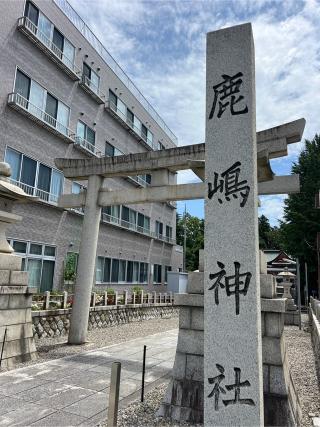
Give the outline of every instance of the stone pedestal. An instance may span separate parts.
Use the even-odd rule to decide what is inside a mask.
[[[203,294],[204,272],[200,271],[189,274],[187,294],[175,294],[174,304],[180,307],[179,331],[176,356],[171,378],[165,397],[158,412],[159,416],[167,417],[180,422],[186,421],[192,424],[203,423],[204,371],[203,367],[204,341],[204,326],[203,311],[204,299]],[[286,357],[286,349],[283,335],[286,300],[281,298],[276,298],[276,281],[272,275],[266,274],[260,259],[260,271],[264,272],[260,274],[261,292],[261,316],[263,372],[264,408],[264,422],[266,426],[291,426],[300,424],[301,414],[300,403],[292,381]]]
[[[13,254],[13,249],[9,244],[6,238],[6,230],[9,225],[21,221],[22,218],[12,212],[13,206],[16,201],[23,203],[29,200],[35,200],[36,198],[28,195],[20,188],[10,182],[11,170],[10,165],[0,161],[0,367],[11,367],[20,362],[30,360],[36,357],[36,349],[33,337],[31,309],[32,301],[32,295],[37,290],[28,288],[28,273],[21,270],[21,266],[22,258]]]
[[[2,353],[1,368],[11,367],[18,363],[34,359],[37,355],[33,336],[32,325],[31,307],[32,303],[32,294],[36,292],[36,289],[26,287],[28,279],[27,272],[20,271],[21,262],[21,258],[13,255],[0,254],[0,331],[0,355]],[[3,269],[6,265],[7,269]]]
[[[286,298],[286,309],[284,317],[284,324],[287,325],[293,325],[298,326],[299,324],[299,314],[297,308],[298,307],[294,304],[294,300],[291,294],[291,291],[292,283],[288,281],[285,281],[281,283],[281,284],[284,290],[283,296],[281,297]]]
[[[177,421],[186,421],[192,424],[203,423],[204,370],[204,300],[203,293],[204,273],[202,271],[189,273],[187,289],[187,294],[175,294],[174,299],[174,304],[178,306],[180,310],[179,317],[179,333],[175,361],[172,373],[172,378],[161,406],[158,412],[158,415]],[[203,264],[199,268],[203,268]]]

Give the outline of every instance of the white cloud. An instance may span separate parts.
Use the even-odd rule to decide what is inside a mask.
[[[279,226],[279,221],[283,219],[283,203],[287,196],[285,195],[278,195],[274,196],[261,196],[259,197],[261,205],[259,209],[259,215],[265,215],[269,220],[271,225],[275,226]]]
[[[307,121],[304,137],[311,139],[319,130],[320,102],[320,42],[319,36],[320,4],[317,0],[286,0],[281,2],[269,0],[243,0],[223,2],[215,1],[103,1],[71,0],[72,4],[94,29],[107,48],[134,79],[138,86],[177,136],[181,145],[204,142],[205,112],[205,36],[208,31],[249,21],[253,23],[256,59],[257,129],[262,130],[303,116]],[[264,198],[261,210],[274,222],[283,215],[283,196],[269,196]],[[288,160],[279,160],[275,165],[279,171],[284,168],[288,174],[288,164],[295,160],[303,147],[303,143],[290,145]],[[186,171],[179,174],[179,182],[191,182],[195,179],[191,172]]]

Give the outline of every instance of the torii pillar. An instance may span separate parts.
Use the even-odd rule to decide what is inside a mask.
[[[68,340],[69,344],[82,344],[86,342],[89,314],[90,301],[92,289],[95,267],[97,246],[101,213],[101,207],[98,203],[99,191],[103,181],[103,177],[96,175],[91,175],[88,179],[88,184],[85,201],[85,213],[83,219],[80,247],[79,251],[78,268],[76,279],[73,305],[72,309],[70,327]]]

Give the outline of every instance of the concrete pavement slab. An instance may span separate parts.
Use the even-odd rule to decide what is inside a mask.
[[[76,402],[64,408],[65,412],[78,415],[82,417],[90,418],[94,416],[98,413],[104,410],[108,406],[109,392],[102,393],[96,393],[86,398]]]
[[[59,426],[96,425],[106,418],[107,412],[111,366],[114,361],[120,361],[122,365],[120,392],[120,403],[135,399],[141,388],[143,344],[147,344],[146,373],[146,386],[151,388],[153,382],[157,383],[165,375],[169,372],[174,360],[174,351],[177,339],[177,329],[129,341],[121,344],[89,351],[14,370],[0,375],[0,425],[24,425]]]

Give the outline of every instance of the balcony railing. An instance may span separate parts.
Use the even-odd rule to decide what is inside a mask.
[[[85,139],[79,136],[75,136],[75,146],[77,146],[80,150],[85,152],[87,154],[92,155],[90,156],[102,157],[101,151],[98,151],[94,145]]]
[[[18,29],[22,32],[33,42],[49,57],[74,80],[79,80],[81,72],[80,69],[75,66],[74,62],[67,57],[44,33],[40,31],[38,27],[27,17],[23,16],[18,19]]]
[[[16,185],[25,191],[28,195],[35,196],[42,200],[43,201],[54,204],[57,204],[59,196],[60,195],[53,194],[29,185],[19,181],[13,179],[9,179],[12,184]]]
[[[149,186],[150,184],[144,179],[142,177],[138,175],[139,176],[128,176],[128,179],[132,181],[133,181],[140,186],[145,187]]]
[[[123,126],[137,139],[145,143],[147,147],[153,149],[153,150],[157,150],[157,146],[144,135],[141,130],[136,126],[134,124],[131,120],[127,118],[125,114],[110,100],[108,100],[105,105],[106,110],[111,113],[111,115],[119,121],[120,121]]]
[[[175,244],[176,242],[174,238],[161,234],[160,234],[156,232],[151,232],[151,235],[152,237],[157,239],[168,243]]]
[[[99,91],[99,89],[87,76],[83,75],[82,76],[79,84],[97,103],[102,104],[106,101],[104,100],[105,96]]]
[[[115,217],[105,213],[102,213],[101,216],[102,221],[105,222],[116,225],[123,228],[134,231],[159,240],[164,241],[171,244],[175,244],[175,239],[150,231],[150,230],[151,229],[142,227],[134,223],[129,222],[117,217]]]
[[[68,128],[59,122],[53,117],[33,104],[27,99],[18,93],[10,93],[8,97],[8,105],[27,116],[41,126],[63,139],[69,142],[74,142],[74,133]]]

